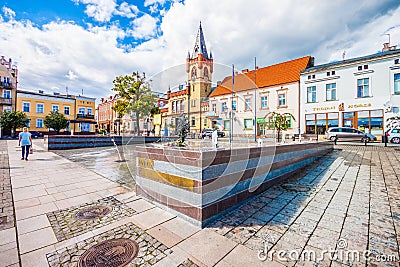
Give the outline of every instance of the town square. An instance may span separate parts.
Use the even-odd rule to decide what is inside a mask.
[[[272,266],[400,266],[400,28],[397,21],[400,14],[400,4],[393,0],[375,1],[273,1],[150,0],[138,1],[105,0],[15,1],[2,0],[0,7],[0,132],[0,267],[33,266],[156,266],[181,267]]]

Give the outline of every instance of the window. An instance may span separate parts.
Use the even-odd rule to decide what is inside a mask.
[[[329,72],[327,72],[327,76],[330,76],[331,73]]]
[[[28,102],[24,102],[23,105],[23,112],[28,112],[29,114],[30,110],[30,103]]]
[[[11,91],[9,90],[3,90],[3,98],[10,99],[11,97]]]
[[[245,99],[245,110],[251,110],[251,100],[252,99],[249,98]]]
[[[195,126],[195,117],[192,117],[191,120],[191,126]]]
[[[268,97],[266,96],[262,96],[261,99],[261,108],[264,109],[268,108]]]
[[[284,93],[280,93],[282,94],[278,94],[278,106],[283,107],[281,106],[286,106],[286,94]]]
[[[36,128],[43,128],[43,119],[36,119]]]
[[[249,130],[253,129],[253,119],[244,119],[244,126],[245,130]]]
[[[172,113],[175,113],[175,102],[170,103],[172,104]]]
[[[315,75],[316,74],[312,75],[312,79],[315,79]]]
[[[232,110],[236,111],[237,109],[237,101],[236,100],[232,100]]]
[[[394,73],[394,93],[396,94],[400,94],[400,73],[396,73],[395,75]]]
[[[368,65],[364,65],[364,69],[368,69]]]
[[[399,64],[399,59],[395,59],[394,62],[394,64]]]
[[[308,75],[308,80],[312,79],[311,78],[311,75]]]
[[[78,113],[81,114],[85,114],[85,108],[81,107],[78,108]]]
[[[203,119],[203,126],[205,126],[206,128],[207,124],[207,119],[205,119],[207,118]]]
[[[52,105],[52,112],[55,113],[59,111],[59,106],[57,105]]]
[[[212,106],[212,111],[215,112],[216,112],[216,103],[213,103]]]
[[[362,66],[358,66],[358,70],[361,71],[362,70]]]
[[[326,84],[326,101],[330,101],[337,100],[336,97],[336,83],[331,83],[333,84]]]
[[[227,103],[226,102],[222,102],[222,108],[221,106],[222,112],[223,112],[227,111]]]
[[[307,103],[315,103],[316,101],[316,86],[310,86],[312,87],[307,87]]]
[[[196,107],[196,99],[192,99],[191,104],[192,107]]]
[[[286,116],[286,119],[288,123],[287,126],[288,124],[288,128],[292,128],[292,117],[290,116]]]
[[[44,104],[38,103],[36,105],[36,113],[38,113],[43,114],[44,112]]]
[[[332,71],[331,74],[334,75],[335,75],[335,71]]]
[[[70,107],[68,106],[64,106],[64,115],[70,115]]]
[[[365,78],[361,79],[358,79],[357,82],[357,97],[360,98],[365,97],[369,97],[369,78]]]

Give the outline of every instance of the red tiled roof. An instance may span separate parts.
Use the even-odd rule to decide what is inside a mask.
[[[295,82],[300,80],[300,71],[305,70],[310,62],[311,56],[307,56],[300,58],[277,64],[258,69],[256,73],[256,83],[258,88],[262,88],[266,87],[273,86]],[[254,70],[248,72],[235,75],[234,84],[234,92],[246,91],[254,88]],[[224,78],[222,82],[210,95],[210,97],[213,97],[232,93],[232,76]]]

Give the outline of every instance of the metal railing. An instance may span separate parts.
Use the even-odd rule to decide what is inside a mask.
[[[94,115],[86,114],[77,114],[77,119],[94,119]]]

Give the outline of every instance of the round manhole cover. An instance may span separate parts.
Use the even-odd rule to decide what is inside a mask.
[[[95,245],[90,248],[80,257],[78,267],[120,267],[128,265],[138,254],[138,245],[135,241],[128,239],[124,238],[115,239],[107,240]]]
[[[78,220],[91,220],[103,217],[111,212],[113,209],[112,207],[104,205],[94,205],[96,206],[91,206],[84,208],[81,209],[75,213],[74,218]]]

